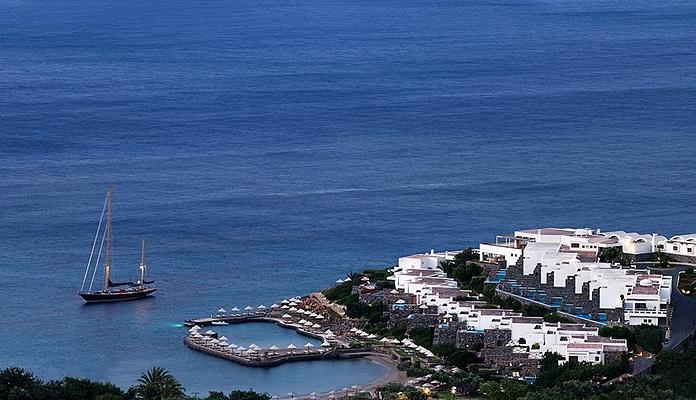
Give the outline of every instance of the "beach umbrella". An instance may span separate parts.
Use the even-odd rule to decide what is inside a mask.
[[[389,292],[392,294],[398,294],[399,292],[398,290],[394,289],[393,289]]]
[[[358,329],[354,327],[350,329],[350,332],[354,333],[357,332]]]
[[[199,329],[200,331],[201,327],[197,325],[195,325],[190,329],[198,331]]]
[[[223,341],[227,341],[228,339],[227,337],[223,336],[218,338],[220,339],[218,340]]]
[[[370,279],[366,276],[365,276],[361,278],[361,281],[366,282],[370,281]]]
[[[310,399],[317,399],[317,394],[316,392],[312,392],[311,394],[310,392]]]
[[[405,300],[401,299],[400,299],[396,301],[396,304],[405,304],[406,302]]]
[[[303,324],[306,326],[310,327],[314,324],[312,322],[308,321],[307,321]]]
[[[282,304],[281,309],[285,309],[286,310],[290,308],[288,305],[283,305]]]
[[[205,332],[205,334],[210,335],[216,334],[215,333],[215,332],[211,330],[209,330]]]
[[[249,306],[246,306],[244,309],[244,310],[249,311],[253,310],[253,307]]]
[[[246,351],[247,350],[244,346],[240,346],[236,349],[240,352]]]
[[[192,328],[187,331],[190,333],[195,333],[199,330],[197,330],[193,328]]]
[[[273,354],[277,354],[277,350],[279,350],[279,347],[275,345],[272,345],[269,349],[273,351]]]
[[[228,348],[233,349],[235,349],[239,347],[236,344],[232,343],[231,342],[228,346]]]
[[[292,316],[288,314],[284,314],[282,317],[282,318],[287,319],[293,318],[292,317]]]
[[[320,314],[319,316],[318,314],[316,318],[319,319],[325,319],[325,318],[324,316]]]
[[[308,344],[307,342],[304,346],[304,347],[307,351],[308,350],[313,347],[314,347],[314,345],[308,342]]]
[[[336,279],[336,283],[339,284],[343,283],[343,280],[342,279],[338,279],[337,281]]]
[[[302,320],[298,321],[298,323],[303,324],[307,322],[305,319],[300,319]]]
[[[217,339],[212,339],[211,342],[213,344],[217,344],[221,342]]]
[[[419,346],[414,343],[410,343],[409,342],[408,347],[414,349],[419,348],[417,347]]]
[[[326,329],[328,330],[324,331],[324,334],[328,336],[333,336],[334,334],[330,329]]]
[[[220,343],[218,345],[222,347],[228,347],[229,345],[230,344],[226,341],[220,341]]]
[[[294,307],[292,307],[288,310],[292,312],[297,312],[298,310],[297,308],[293,306]]]
[[[271,308],[278,308],[281,306],[275,303],[271,305]]]
[[[230,310],[233,312],[239,312],[240,310],[239,308],[235,306],[236,307],[234,307]]]
[[[366,338],[371,339],[375,339],[377,336],[373,334],[371,334]]]
[[[218,313],[223,314],[227,312],[224,308],[221,308],[217,310]]]
[[[201,339],[204,341],[208,341],[213,340],[213,338],[209,336],[203,336]]]
[[[385,343],[389,342],[389,339],[385,337],[384,337],[378,341],[381,341],[379,342]]]
[[[262,310],[266,309],[266,306],[262,305],[260,305],[256,308]]]
[[[400,344],[401,342],[397,339],[392,339],[390,342],[390,343],[395,344]]]
[[[318,324],[314,324],[313,326],[312,324],[312,328],[317,329],[321,328],[322,327]]]
[[[250,344],[249,347],[250,349],[259,350],[260,348],[259,346],[254,343]]]
[[[321,347],[331,347],[331,344],[327,341],[325,341],[321,343]]]
[[[360,335],[362,337],[368,337],[369,335],[368,333],[364,332],[360,332],[359,336]]]
[[[291,344],[286,347],[288,350],[289,348],[291,355],[293,352],[293,350],[297,348],[294,344]]]
[[[290,302],[286,299],[283,299],[281,302],[281,304],[287,304]]]

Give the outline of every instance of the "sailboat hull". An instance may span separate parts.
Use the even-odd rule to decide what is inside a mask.
[[[87,303],[110,302],[142,299],[156,291],[156,288],[141,288],[143,289],[125,290],[102,292],[92,292],[78,293]]]

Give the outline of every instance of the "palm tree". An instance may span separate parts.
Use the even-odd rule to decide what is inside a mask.
[[[184,389],[178,381],[167,371],[160,367],[154,367],[143,373],[137,380],[138,384],[134,388],[138,398],[145,400],[176,400],[185,398]]]

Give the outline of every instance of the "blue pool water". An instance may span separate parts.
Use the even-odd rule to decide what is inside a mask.
[[[696,231],[694,171],[696,115],[696,4],[691,1],[423,1],[305,0],[171,1],[0,0],[0,366],[21,365],[45,378],[72,375],[111,380],[126,388],[145,369],[158,364],[172,371],[190,392],[254,388],[280,394],[290,391],[306,393],[373,381],[386,369],[367,360],[296,364],[265,370],[245,368],[187,350],[182,343],[182,319],[208,315],[221,306],[266,304],[327,286],[347,272],[394,263],[402,254],[472,245],[518,227],[581,226],[672,234]],[[140,238],[148,240],[148,263],[161,288],[152,300],[85,307],[77,295],[106,186],[114,185],[114,276],[119,280],[136,274]]]

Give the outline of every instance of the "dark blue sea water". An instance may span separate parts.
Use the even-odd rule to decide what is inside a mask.
[[[189,351],[182,345],[183,330],[174,324],[224,307],[264,304],[324,287],[348,271],[391,264],[403,253],[470,246],[516,228],[570,225],[671,234],[696,231],[694,163],[696,154],[696,4],[692,1],[586,1],[476,0],[470,1],[316,0],[94,1],[0,0],[0,366],[21,365],[46,378],[75,375],[130,385],[141,371],[156,364],[171,370],[190,392],[250,387],[274,393],[307,392],[369,382],[385,372],[385,368],[367,361],[304,363],[263,370],[245,368]],[[77,296],[104,193],[110,183],[114,188],[114,273],[119,280],[136,274],[140,238],[147,239],[149,265],[161,288],[152,300],[86,307]]]

